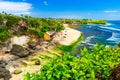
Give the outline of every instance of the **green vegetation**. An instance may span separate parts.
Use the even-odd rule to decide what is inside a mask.
[[[42,68],[38,73],[32,73],[34,74],[27,73],[25,76],[24,80],[97,80],[98,76],[97,78],[98,74],[100,78],[103,79],[107,79],[109,76],[111,71],[114,67],[115,65],[120,64],[120,48],[118,47],[111,49],[109,47],[105,47],[104,45],[99,46],[97,43],[90,52],[89,50],[88,52],[87,48],[85,48],[82,50],[81,51],[80,56],[79,58],[69,55],[71,54],[65,53],[60,57],[54,57],[51,62],[48,63],[44,66]]]
[[[35,18],[28,16],[24,16],[22,15],[21,17],[12,15],[10,14],[4,13],[0,13],[0,24],[1,26],[5,26],[7,30],[11,31],[11,33],[14,33],[10,35],[15,35],[15,34],[19,35],[20,31],[22,34],[30,34],[40,38],[43,38],[43,34],[46,32],[51,31],[56,31],[56,32],[64,29],[63,25],[64,24],[60,23],[54,19],[42,18]]]
[[[12,27],[13,25],[18,23],[20,19],[19,17],[15,16],[14,17],[10,15],[6,15],[5,18],[7,21],[6,26],[8,27]]]
[[[24,79],[25,80],[66,80],[70,79],[71,80],[87,80],[85,79],[94,80],[96,79],[95,75],[96,77],[95,73],[99,74],[101,78],[107,78],[109,75],[112,68],[117,64],[119,64],[120,58],[119,60],[120,54],[120,50],[117,48],[112,49],[108,48],[103,47],[105,46],[100,46],[100,48],[97,44],[90,53],[85,47],[84,49],[80,51],[80,57],[78,58],[75,57],[70,55],[75,48],[75,46],[77,42],[75,42],[69,46],[58,46],[57,49],[62,50],[64,54],[61,56],[57,57],[57,56],[53,58],[51,62],[42,67],[42,69],[37,73],[32,73],[34,74],[27,73]],[[74,19],[62,19],[44,18],[35,18],[28,16],[23,16],[23,15],[20,17],[9,14],[3,13],[1,14],[0,15],[0,42],[2,42],[15,35],[14,33],[16,33],[18,36],[21,31],[27,35],[33,35],[38,38],[43,38],[43,34],[46,32],[51,31],[58,32],[64,29],[63,23],[64,24],[76,25],[81,24],[106,24],[106,20],[98,20],[80,19],[82,20]],[[39,65],[41,64],[39,60],[34,64]],[[79,41],[81,40],[81,36],[78,40]],[[46,56],[48,60],[49,57]]]
[[[0,42],[1,42],[9,38],[10,37],[10,33],[6,27],[4,26],[0,26]]]
[[[38,37],[43,37],[44,33],[39,30],[35,28],[28,28],[29,33],[34,35]]]
[[[106,22],[106,20],[96,20],[84,19],[78,20],[80,19],[62,19],[46,18],[34,18],[30,16],[25,16],[23,15],[19,16],[15,16],[11,14],[8,14],[4,12],[2,13],[0,13],[0,24],[1,26],[5,26],[7,28],[2,30],[6,30],[1,33],[1,39],[2,40],[8,38],[13,35],[13,36],[16,35],[28,34],[33,35],[40,38],[43,38],[43,34],[46,32],[51,31],[57,32],[64,29],[64,28],[63,24],[67,24],[66,23],[70,25],[86,24],[105,24]],[[64,47],[69,49],[72,47],[70,46],[64,46]],[[11,34],[8,35],[9,31]],[[4,35],[6,36],[2,37]],[[6,35],[4,34],[8,34]]]
[[[56,20],[62,23],[71,24],[69,25],[74,24],[72,25],[76,24],[74,25],[83,24],[106,24],[106,20],[97,20],[85,19],[63,19],[65,20],[61,19]]]

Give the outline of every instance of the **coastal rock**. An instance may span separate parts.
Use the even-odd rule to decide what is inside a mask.
[[[30,54],[35,53],[35,50],[29,48],[25,48],[29,53]]]
[[[14,44],[11,51],[12,54],[20,57],[25,57],[29,55],[29,52],[22,47],[22,46],[15,44]]]
[[[35,50],[37,45],[37,43],[35,42],[29,42],[28,44],[29,48]]]
[[[3,60],[6,62],[7,65],[10,61],[14,61],[20,58],[17,56],[11,56],[13,57],[9,57]]]
[[[5,65],[6,65],[4,61],[2,60],[0,60],[0,80],[2,79],[5,80],[9,80],[11,77],[10,71],[6,69]]]
[[[38,42],[29,42],[28,44],[28,48],[34,50],[40,50],[42,48],[36,43]]]
[[[5,68],[0,67],[0,79],[3,78],[5,80],[9,80],[11,78],[10,71]]]
[[[27,44],[29,40],[29,37],[24,35],[19,37],[15,36],[12,38],[11,39],[12,46],[14,44],[16,44],[26,48],[27,46],[28,48]]]
[[[5,68],[6,62],[2,60],[0,60],[0,66],[1,68]]]
[[[6,53],[10,53],[12,48],[11,39],[9,39],[5,44],[5,49],[6,47],[5,52]]]
[[[36,47],[36,50],[40,50],[41,48],[38,44]]]

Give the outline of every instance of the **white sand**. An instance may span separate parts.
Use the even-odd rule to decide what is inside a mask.
[[[69,29],[67,24],[64,24],[65,30],[61,31],[61,33],[59,33],[57,37],[54,38],[58,38],[55,40],[59,43],[63,45],[69,45],[74,42],[78,40],[78,39],[81,35],[81,32],[77,30],[70,28]]]

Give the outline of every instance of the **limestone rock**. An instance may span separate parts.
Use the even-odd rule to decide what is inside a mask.
[[[29,55],[29,52],[22,47],[22,46],[15,44],[14,44],[11,51],[12,54],[20,57],[25,57]]]

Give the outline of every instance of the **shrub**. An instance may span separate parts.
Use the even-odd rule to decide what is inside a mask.
[[[41,31],[40,31],[36,28],[28,28],[28,32],[36,36],[37,37],[43,37],[44,33]]]
[[[10,36],[11,35],[7,28],[4,26],[0,26],[0,41],[2,41],[8,39]]]
[[[120,50],[111,49],[108,47],[106,48],[105,46],[101,45],[102,46],[96,45],[91,52],[88,52],[87,48],[85,48],[82,50],[81,51],[80,58],[77,58],[67,53],[62,55],[61,57],[54,57],[52,61],[49,63],[48,63],[44,66],[42,68],[38,73],[29,74],[29,76],[27,79],[28,73],[26,77],[25,75],[25,80],[96,80],[97,78],[95,74],[96,74],[96,73],[100,75],[99,77],[102,79],[109,77],[111,69],[113,69],[115,65],[119,63],[120,59],[119,60],[120,54]]]
[[[58,23],[57,22],[54,26],[54,30],[57,31],[59,31],[64,30],[64,26],[62,24]]]
[[[20,18],[16,16],[7,15],[5,18],[7,19],[6,27],[7,25],[7,27],[11,27],[12,26],[20,20]]]

